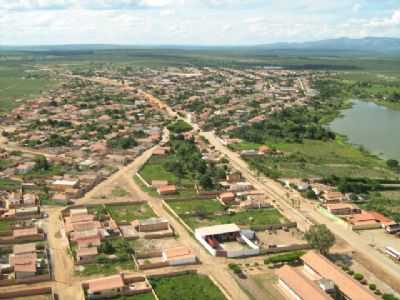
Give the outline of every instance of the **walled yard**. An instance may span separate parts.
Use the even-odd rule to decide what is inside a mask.
[[[114,220],[119,224],[124,223],[129,223],[135,220],[147,219],[153,217],[157,217],[153,211],[150,206],[146,203],[142,203],[140,204],[132,204],[110,205],[106,205],[106,209]]]
[[[152,286],[160,300],[174,300],[178,299],[193,300],[222,300],[226,299],[222,293],[212,282],[206,275],[188,274],[186,275],[180,275],[172,277],[154,278],[150,279]]]
[[[173,210],[193,229],[200,227],[222,224],[234,223],[241,226],[260,226],[265,225],[280,224],[285,222],[284,217],[276,209],[270,208],[265,208],[246,210],[241,210],[237,212],[228,212],[216,199],[208,199],[204,200],[192,200],[172,201],[168,201],[168,203]]]

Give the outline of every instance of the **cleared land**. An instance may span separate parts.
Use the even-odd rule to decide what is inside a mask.
[[[114,220],[119,224],[124,223],[129,223],[132,221],[139,219],[147,219],[156,216],[154,212],[151,208],[146,202],[141,204],[136,204],[130,205],[132,204],[110,205],[106,205],[106,209]]]
[[[173,277],[155,278],[150,280],[154,290],[160,300],[175,300],[179,299],[192,300],[224,300],[226,299],[222,293],[212,282],[206,275],[188,274],[186,275],[181,275]]]

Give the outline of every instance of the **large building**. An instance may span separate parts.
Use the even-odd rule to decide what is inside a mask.
[[[282,291],[288,299],[293,300],[332,300],[332,298],[327,294],[314,282],[304,276],[301,272],[294,268],[288,266],[284,266],[276,271],[276,275],[277,275],[279,279],[278,284]]]
[[[223,225],[218,225],[199,228],[195,230],[195,237],[206,249],[212,256],[233,257],[242,257],[256,255],[260,253],[260,248],[246,237],[246,236],[242,234],[241,229],[235,224],[225,224]]]
[[[304,264],[304,271],[312,278],[316,280],[326,279],[332,281],[335,285],[340,291],[346,299],[351,300],[374,300],[378,299],[376,296],[352,278],[346,274],[340,269],[326,258],[314,251],[310,251],[302,257]]]

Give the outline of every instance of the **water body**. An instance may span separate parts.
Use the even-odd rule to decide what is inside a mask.
[[[385,159],[396,159],[400,160],[400,111],[393,110],[370,102],[354,100],[352,108],[343,111],[343,116],[336,119],[330,125],[331,129],[336,132],[347,136],[350,143],[360,145],[372,153],[377,155]]]

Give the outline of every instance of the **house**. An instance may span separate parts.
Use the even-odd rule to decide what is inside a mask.
[[[232,204],[235,200],[236,198],[235,193],[231,192],[225,192],[220,194],[219,194],[217,198],[220,202],[223,205],[227,205]]]
[[[358,214],[351,216],[348,220],[351,225],[353,230],[376,229],[380,228],[384,228],[388,225],[393,224],[393,220],[390,219],[379,213],[375,212],[369,212],[363,211],[359,214]]]
[[[151,285],[148,282],[145,277],[138,275],[134,274],[130,274],[120,273],[120,274],[91,280],[82,284],[82,286],[88,299],[92,300],[103,299],[111,298],[121,296],[128,296],[142,294],[147,293],[151,293],[152,291]]]
[[[158,188],[157,189],[164,186],[168,186],[169,184],[169,182],[165,180],[154,180],[151,182],[151,186],[154,188]]]
[[[338,215],[346,215],[359,214],[361,213],[361,209],[356,206],[352,204],[346,203],[329,203],[331,204],[326,204],[326,208],[331,214]]]
[[[18,279],[22,279],[32,277],[36,275],[37,269],[36,262],[37,264],[37,254],[35,253],[26,253],[24,254],[14,254],[10,255],[9,259],[9,263],[13,268],[15,274],[15,278]]]
[[[50,188],[53,190],[57,191],[64,192],[69,189],[74,189],[78,187],[80,183],[78,179],[74,179],[76,180],[56,180],[50,184]]]
[[[272,151],[268,146],[264,145],[263,145],[258,148],[258,152],[263,155],[265,155],[271,153]]]
[[[97,247],[89,247],[87,248],[79,248],[76,252],[76,261],[78,264],[82,264],[91,263],[95,261],[98,254],[98,250]]]
[[[158,231],[169,230],[170,228],[168,220],[167,220],[163,218],[148,218],[150,219],[142,220],[137,220],[132,222],[132,225],[136,227],[138,232],[151,232]]]
[[[165,185],[167,186],[162,186],[157,189],[157,191],[159,194],[160,195],[172,195],[177,194],[177,189],[175,185]]]
[[[332,300],[332,298],[327,294],[314,282],[304,276],[301,272],[294,268],[286,265],[276,271],[276,275],[278,276],[278,285],[282,290],[288,299],[298,300]]]
[[[189,248],[183,246],[179,246],[181,247],[168,248],[163,251],[162,254],[164,260],[167,261],[170,266],[177,266],[182,265],[193,264],[197,262],[197,258]]]
[[[337,203],[341,202],[345,199],[345,195],[343,193],[335,191],[325,191],[320,198],[320,202],[321,201],[326,204],[335,203]]]
[[[242,176],[240,172],[233,172],[231,173],[226,176],[226,181],[229,183],[233,183],[240,182],[242,180]]]
[[[315,251],[310,251],[302,257],[304,264],[304,272],[314,279],[324,279],[331,280],[344,296],[345,299],[352,300],[377,300],[378,298],[366,288],[356,281],[353,278],[346,274],[338,267],[323,256]]]
[[[13,247],[13,252],[15,255],[19,255],[23,254],[32,253],[36,252],[36,244],[34,243],[29,243],[27,244],[15,244]]]
[[[16,174],[24,175],[30,172],[34,169],[35,165],[36,165],[35,162],[26,162],[17,166],[15,170]]]
[[[16,239],[28,239],[37,237],[40,235],[39,231],[37,227],[30,227],[32,228],[27,228],[13,229],[13,237]]]

